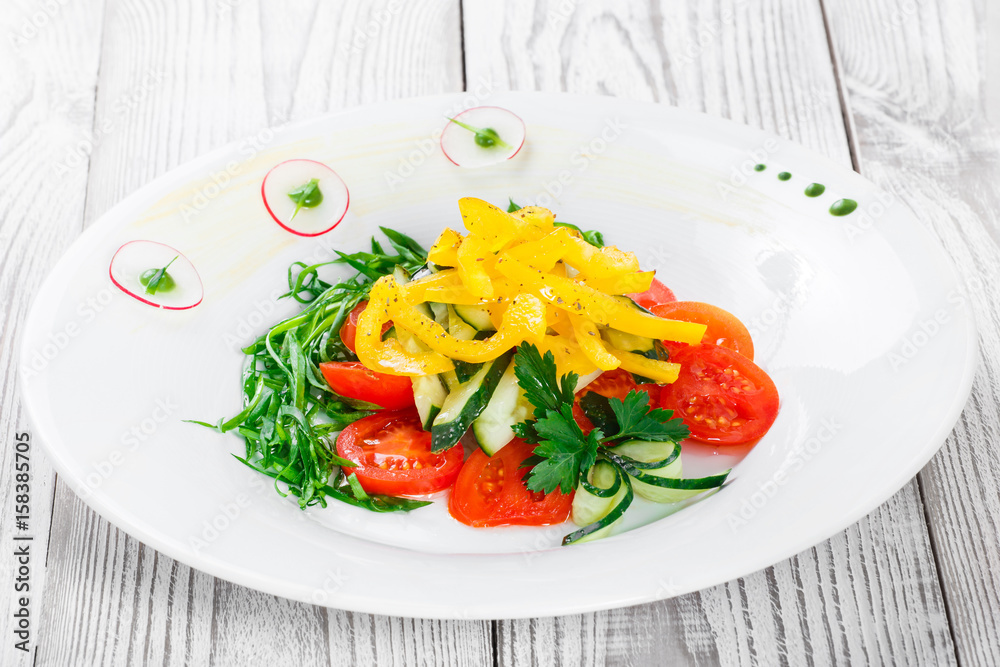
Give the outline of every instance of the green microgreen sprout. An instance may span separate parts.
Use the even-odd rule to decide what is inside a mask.
[[[484,148],[491,148],[498,146],[509,150],[513,147],[501,139],[498,133],[493,128],[479,128],[465,123],[454,118],[448,117],[448,120],[454,123],[460,127],[474,133],[474,139],[476,144]]]
[[[314,208],[323,202],[323,195],[318,186],[320,179],[313,178],[309,182],[294,190],[288,193],[289,198],[297,205],[291,219],[293,220],[301,208]]]
[[[139,281],[145,288],[146,294],[155,295],[157,291],[168,292],[172,290],[176,287],[176,283],[173,278],[167,271],[170,266],[179,256],[175,256],[168,264],[161,268],[157,269],[152,268],[145,271],[139,276]]]

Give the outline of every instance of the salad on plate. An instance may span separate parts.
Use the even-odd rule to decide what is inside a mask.
[[[505,210],[473,197],[458,201],[464,233],[446,227],[428,250],[404,234],[382,227],[391,251],[373,237],[370,251],[344,254],[325,264],[295,263],[289,270],[287,294],[304,305],[300,313],[275,325],[244,350],[249,358],[243,376],[244,410],[230,419],[203,425],[242,435],[247,446],[239,461],[272,478],[278,493],[295,495],[303,508],[334,499],[378,512],[415,510],[446,494],[451,517],[470,526],[577,524],[562,544],[593,540],[611,533],[637,495],[657,503],[675,503],[724,485],[728,473],[699,478],[683,477],[680,444],[687,439],[722,446],[751,444],[765,434],[778,413],[778,393],[772,381],[753,361],[753,343],[745,327],[728,312],[708,304],[681,301],[649,271],[642,271],[635,254],[604,244],[603,235],[557,221],[550,209],[512,204]],[[348,265],[357,272],[350,278],[330,283],[319,275],[326,264]]]

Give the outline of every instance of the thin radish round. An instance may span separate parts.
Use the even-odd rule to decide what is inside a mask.
[[[453,163],[460,166],[472,168],[481,167],[500,163],[515,156],[523,145],[526,134],[524,122],[513,112],[499,107],[486,106],[469,109],[452,118],[443,130],[440,141],[443,153]]]
[[[145,240],[135,240],[122,245],[112,259],[109,269],[110,278],[115,285],[127,294],[147,305],[169,310],[184,310],[193,308],[202,302],[204,291],[200,276],[191,262],[177,250],[162,243]]]
[[[273,219],[284,229],[297,235],[311,237],[320,235],[330,231],[339,224],[346,214],[349,204],[349,193],[346,184],[331,168],[317,161],[306,159],[293,159],[281,163],[272,168],[264,178],[261,191],[264,204]]]

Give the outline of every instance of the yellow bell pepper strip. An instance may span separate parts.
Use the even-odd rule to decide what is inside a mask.
[[[587,278],[583,280],[585,284],[607,294],[618,295],[646,292],[650,287],[656,273],[654,271],[629,273],[609,278]]]
[[[572,236],[569,229],[562,227],[558,227],[540,239],[515,246],[505,251],[511,257],[528,265],[546,272],[551,271],[565,254],[567,246],[572,242]]]
[[[679,364],[651,359],[635,353],[623,351],[611,348],[607,351],[620,361],[620,368],[632,373],[651,379],[659,384],[670,384],[677,380],[681,366]]]
[[[620,278],[624,280],[634,280],[639,284],[646,279],[644,274],[638,274],[642,277],[622,278],[639,272],[639,262],[633,253],[624,252],[613,246],[598,249],[586,242],[578,232],[564,227],[557,227],[537,241],[529,241],[504,250],[513,258],[545,272],[551,271],[561,259],[579,271],[582,277],[588,280],[611,281]],[[643,289],[625,291],[620,293],[629,293],[633,291],[645,291],[650,286],[646,285]],[[652,272],[648,272],[650,284],[653,276]]]
[[[476,198],[467,197],[459,200],[459,206],[465,227],[472,234],[485,241],[492,252],[497,252],[517,236],[518,227],[525,224],[501,209],[487,202]]]
[[[566,249],[562,258],[581,273],[585,278],[610,278],[625,274],[640,271],[639,263],[634,253],[621,251],[616,246],[606,246],[599,249],[591,245],[574,231],[570,236],[571,240]]]
[[[399,300],[402,295],[398,285],[392,276],[383,276],[371,288],[368,306],[358,318],[355,348],[359,359],[367,368],[375,371],[395,375],[419,376],[441,373],[454,369],[453,361],[436,352],[431,352],[412,354],[405,351],[397,339],[390,338],[383,341],[381,336],[383,325],[391,319],[389,315],[389,304],[392,299]]]
[[[650,338],[695,344],[700,342],[706,330],[706,325],[663,319],[642,311],[628,302],[627,298],[608,295],[571,279],[543,273],[511,258],[507,252],[498,257],[496,269],[512,282],[526,285],[551,304],[572,314],[585,315],[597,324],[608,326],[633,334]]]
[[[407,283],[401,287],[407,302],[414,305],[428,301],[439,303],[463,305],[485,305],[496,302],[496,298],[487,300],[472,294],[465,286],[457,269],[446,269],[432,275]],[[505,287],[508,283],[505,279],[493,280],[494,288]]]
[[[432,287],[425,290],[423,294],[424,301],[428,301],[438,303],[458,305],[486,305],[495,301],[491,300],[483,299],[469,292],[464,286],[458,287],[443,286],[441,287]],[[408,298],[407,299],[410,303],[415,304],[421,302]]]
[[[438,324],[401,299],[401,292],[393,280],[395,295],[390,294],[387,303],[388,316],[397,327],[402,327],[410,331],[435,352],[452,359],[475,363],[482,363],[496,358],[508,350],[524,341],[537,342],[544,334],[545,329],[544,306],[537,296],[530,294],[521,294],[515,297],[505,312],[496,333],[486,340],[460,340],[449,334]]]
[[[538,344],[538,348],[541,353],[551,352],[555,359],[558,375],[563,375],[572,372],[582,377],[599,369],[586,357],[572,338],[558,335],[546,335]]]
[[[552,211],[544,207],[532,206],[526,206],[510,214],[522,220],[532,227],[544,232],[550,232],[553,228],[555,217]]]
[[[421,303],[432,299],[427,298],[426,294],[428,290],[450,289],[465,289],[464,285],[457,269],[447,269],[405,284],[402,288],[407,301],[413,304]]]
[[[597,327],[592,321],[584,317],[570,314],[569,318],[577,343],[581,350],[596,367],[603,371],[613,370],[619,367],[621,362],[605,348]]]
[[[457,251],[463,239],[462,235],[447,227],[441,234],[428,252],[428,261],[439,266],[452,267],[457,266]]]
[[[457,252],[459,274],[468,291],[479,297],[488,299],[494,297],[494,290],[487,268],[495,263],[495,257],[490,249],[488,242],[474,235],[470,235],[464,239]]]

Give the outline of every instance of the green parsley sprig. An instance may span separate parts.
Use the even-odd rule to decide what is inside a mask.
[[[569,372],[559,379],[554,357],[550,351],[542,355],[533,344],[522,344],[515,355],[515,374],[527,400],[534,406],[533,419],[514,425],[515,435],[535,445],[534,454],[521,465],[531,468],[525,478],[529,490],[548,493],[558,488],[563,494],[573,491],[595,462],[601,445],[612,447],[623,440],[632,439],[679,442],[690,435],[687,426],[669,410],[648,407],[649,394],[633,390],[623,399],[601,397],[594,410],[595,429],[585,435],[572,414],[578,375]]]

